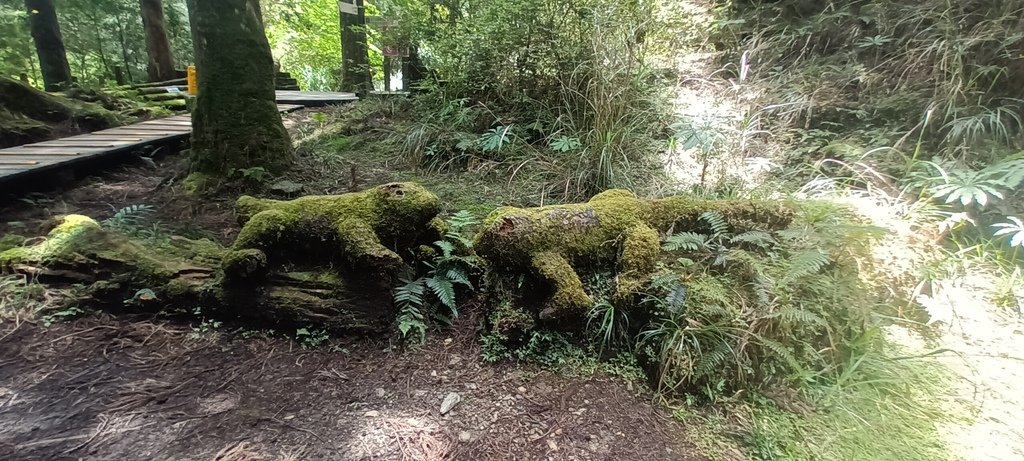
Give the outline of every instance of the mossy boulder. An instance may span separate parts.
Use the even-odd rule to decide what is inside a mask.
[[[415,183],[390,183],[360,192],[330,196],[307,196],[288,201],[241,197],[236,205],[242,229],[224,261],[225,274],[230,278],[241,279],[266,273],[271,262],[285,262],[299,254],[306,260],[342,260],[350,267],[381,276],[391,276],[404,265],[403,254],[409,254],[420,242],[436,237],[440,202],[436,195]]]
[[[622,300],[642,288],[644,280],[653,272],[660,253],[660,236],[664,233],[692,230],[700,226],[700,216],[706,211],[720,212],[734,230],[777,229],[787,227],[794,215],[794,210],[783,203],[739,200],[719,201],[687,196],[677,196],[652,200],[640,199],[627,190],[609,190],[594,197],[587,203],[550,206],[526,209],[506,207],[497,209],[488,216],[476,238],[475,250],[487,263],[492,277],[527,277],[544,290],[537,309],[541,320],[580,322],[595,302],[585,290],[577,271],[598,269],[614,271],[617,282],[615,297]]]

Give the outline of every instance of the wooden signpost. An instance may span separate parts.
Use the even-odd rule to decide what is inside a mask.
[[[347,0],[339,0],[338,5],[339,3],[339,11],[345,14],[358,15],[358,7],[354,3]]]

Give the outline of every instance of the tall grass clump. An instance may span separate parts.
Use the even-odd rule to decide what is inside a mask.
[[[591,0],[571,3],[534,0],[490,1],[468,3],[458,10],[439,9],[434,33],[425,36],[421,57],[432,76],[422,83],[413,122],[397,127],[392,138],[408,162],[429,169],[477,168],[484,165],[506,171],[510,182],[518,179],[543,184],[562,199],[582,198],[610,187],[632,187],[654,174],[657,154],[665,146],[666,106],[660,95],[666,84],[656,76],[648,50],[658,43],[657,2],[646,0],[634,2]]]
[[[723,63],[743,62],[744,79],[757,88],[758,102],[771,109],[764,118],[774,138],[792,146],[781,163],[792,168],[813,163],[815,175],[852,177],[858,173],[841,165],[857,165],[857,171],[871,171],[871,187],[934,204],[945,217],[939,227],[956,254],[983,246],[982,254],[1001,254],[1000,259],[1015,259],[1009,266],[1020,266],[1013,222],[1022,214],[1018,155],[1024,148],[1024,87],[1018,84],[1024,72],[1024,0],[948,2],[944,0],[815,2],[745,0],[718,3],[718,21],[713,40],[723,51]]]

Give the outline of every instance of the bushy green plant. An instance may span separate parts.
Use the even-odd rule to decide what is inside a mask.
[[[799,220],[790,228],[775,232],[755,231],[732,235],[721,216],[705,213],[706,233],[688,232],[667,236],[663,248],[677,259],[669,259],[652,283],[644,302],[656,317],[639,335],[640,345],[659,366],[657,388],[663,392],[693,392],[714,398],[727,392],[754,387],[782,378],[804,384],[838,372],[855,347],[855,339],[871,329],[869,313],[873,304],[857,268],[865,257],[865,242],[879,236],[879,230],[858,224],[847,211],[823,204],[808,204],[803,207]]]
[[[458,315],[457,291],[459,287],[470,292],[475,290],[472,279],[480,264],[478,258],[472,254],[472,241],[468,235],[469,230],[478,223],[470,212],[462,210],[447,220],[447,230],[442,239],[433,243],[434,257],[428,262],[424,262],[425,273],[419,276],[414,268],[405,268],[399,279],[399,284],[394,291],[394,301],[398,310],[397,327],[401,337],[410,342],[422,342],[425,338],[428,322],[433,320],[449,326]],[[433,304],[429,298],[433,298]]]

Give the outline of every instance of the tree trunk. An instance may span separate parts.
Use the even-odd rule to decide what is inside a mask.
[[[291,163],[291,142],[281,120],[275,100],[273,61],[270,48],[257,14],[259,6],[257,0],[188,0],[196,62],[198,94],[192,120],[193,129],[191,155],[193,177],[187,186],[195,191],[217,186],[239,169],[260,167],[273,174],[284,169]]]
[[[170,43],[166,32],[162,0],[140,0],[140,9],[146,36],[146,46],[149,59],[147,69],[149,80],[153,82],[174,79],[174,63]]]
[[[406,91],[413,91],[418,84],[423,78],[425,72],[422,63],[419,59],[418,54],[418,48],[414,45],[410,45],[409,50],[409,56],[402,60],[403,88]]]
[[[353,92],[360,96],[369,92],[373,87],[369,65],[367,44],[365,30],[365,13],[363,0],[342,0],[348,2],[354,2],[358,10],[358,14],[354,15],[341,12],[342,46],[342,78],[341,87],[342,91]]]
[[[118,25],[119,41],[122,53],[122,57],[127,78],[127,82],[133,82],[134,78],[131,72],[131,65],[129,62],[129,56],[126,41],[125,35],[125,31],[123,26],[120,22]]]
[[[66,56],[66,52],[61,34],[53,0],[24,0],[28,14],[31,32],[39,59],[44,84],[46,91],[57,91],[68,85],[72,80],[70,68]]]

